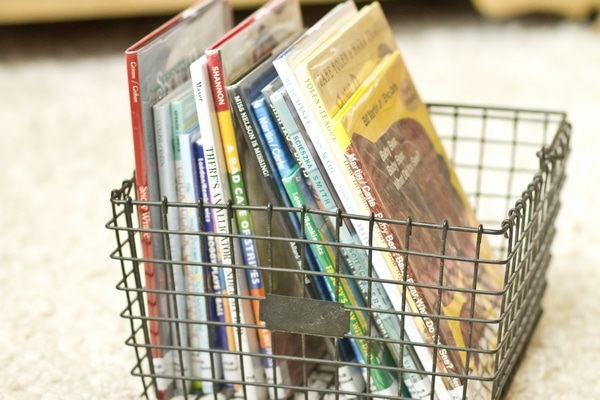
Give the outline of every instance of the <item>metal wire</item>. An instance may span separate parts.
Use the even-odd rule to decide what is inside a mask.
[[[241,340],[243,331],[265,328],[261,323],[246,324],[191,320],[179,314],[157,316],[148,314],[147,302],[163,298],[172,307],[178,296],[203,296],[207,302],[221,298],[238,304],[257,299],[247,293],[229,293],[225,295],[174,290],[173,267],[182,263],[171,259],[170,236],[198,235],[201,239],[225,237],[232,243],[244,237],[233,229],[236,210],[242,209],[265,221],[266,229],[250,237],[265,249],[265,263],[257,268],[265,277],[267,296],[276,295],[284,282],[300,282],[296,306],[277,321],[279,327],[273,333],[274,355],[238,350],[233,353],[240,359],[249,356],[263,360],[268,357],[295,370],[296,378],[282,383],[229,381],[215,374],[206,380],[223,389],[221,394],[231,394],[227,389],[234,385],[244,388],[263,387],[279,397],[293,395],[297,398],[340,398],[345,397],[371,398],[376,395],[368,389],[356,394],[343,385],[345,368],[358,367],[368,376],[377,369],[399,374],[417,372],[407,365],[375,366],[343,358],[349,342],[366,339],[370,351],[381,345],[399,345],[402,353],[412,345],[431,349],[433,360],[452,351],[464,355],[467,371],[476,354],[486,353],[494,357],[493,370],[483,377],[467,373],[455,375],[438,369],[437,364],[419,366],[419,372],[431,378],[431,394],[441,378],[456,378],[465,383],[462,397],[467,398],[467,387],[474,381],[488,382],[492,388],[491,399],[502,399],[542,312],[541,301],[546,288],[545,275],[551,260],[551,249],[556,230],[555,223],[561,205],[560,194],[566,178],[566,164],[570,150],[571,128],[563,112],[463,105],[429,104],[429,111],[469,199],[476,209],[479,226],[454,226],[445,221],[388,220],[364,215],[257,204],[246,206],[183,203],[166,199],[159,202],[138,201],[134,198],[135,179],[127,180],[111,194],[112,217],[105,227],[115,232],[116,247],[110,256],[121,265],[122,278],[116,287],[125,294],[126,306],[121,315],[130,321],[131,334],[125,343],[133,349],[135,361],[131,374],[142,379],[142,397],[154,398],[158,380],[199,381],[199,377],[157,371],[152,361],[158,353],[172,351],[181,362],[185,352],[207,352],[215,359],[228,352],[219,348],[191,349],[177,340],[171,343],[152,343],[150,334],[153,324],[166,324],[179,330],[193,324],[207,324],[211,333],[219,327],[232,326]],[[410,290],[435,290],[438,300],[427,316],[438,331],[439,325],[449,321],[461,322],[468,327],[466,344],[416,343],[407,340],[390,341],[375,334],[377,313],[397,314],[405,318],[425,316],[407,307],[396,310],[383,310],[375,306],[372,295],[376,285],[401,285],[404,305]],[[344,315],[326,307],[311,307],[305,316],[299,311],[308,304],[302,301],[316,295],[315,282],[324,277],[333,278],[337,287],[351,280],[368,287],[365,305],[345,306],[344,312],[352,311],[366,316],[368,336],[319,334],[317,322],[325,311],[333,313],[328,328],[341,317],[343,333]],[[159,208],[164,217],[169,209],[225,210],[229,218],[229,231],[225,234],[199,231],[192,233],[169,229],[166,216],[160,226],[141,228],[137,222],[138,207]],[[375,252],[393,252],[407,259],[425,258],[437,261],[440,273],[436,283],[382,280],[373,273],[372,256]],[[346,220],[368,221],[371,229],[380,222],[400,227],[406,232],[405,248],[392,250],[340,241],[339,229]],[[292,237],[278,235],[277,221],[291,213],[297,215],[320,215],[335,221],[335,236],[333,240],[310,241],[302,234]],[[449,233],[471,234],[490,243],[494,251],[492,256],[477,253],[470,259],[447,252],[446,238]],[[332,249],[337,271],[333,274],[305,268],[308,246],[317,244]],[[443,271],[448,260],[473,264],[473,281],[459,288],[445,285]],[[366,250],[368,257],[368,274],[358,277],[340,268],[339,261],[348,249]],[[497,292],[478,288],[478,271],[484,265],[495,265],[504,269],[504,286]],[[442,315],[442,297],[448,293],[461,293],[470,298],[468,313],[460,316]],[[139,251],[141,234],[162,235],[167,256],[163,258],[144,258]],[[481,350],[472,344],[475,331],[482,323],[498,326],[498,339],[495,348]],[[500,314],[488,320],[475,315],[476,297],[500,297]],[[437,252],[422,252],[411,246],[411,239],[426,232],[435,232],[440,241]],[[144,268],[148,265],[164,265],[167,283],[164,287],[154,287],[145,283]],[[295,249],[301,262],[280,257],[277,250],[288,244]],[[224,266],[240,272],[253,268],[234,258],[233,264]],[[306,323],[286,332],[286,318]],[[208,269],[215,264],[204,258],[199,262],[190,264]],[[382,398],[402,399],[407,394],[399,390],[396,395]],[[294,351],[289,350],[290,337],[295,341]],[[184,398],[194,398],[196,394],[185,393]],[[405,337],[403,321],[400,337]]]

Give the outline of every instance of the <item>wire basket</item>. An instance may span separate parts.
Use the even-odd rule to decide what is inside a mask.
[[[168,201],[152,202],[135,200],[135,179],[129,179],[111,194],[112,218],[105,226],[115,232],[116,248],[110,256],[121,263],[122,278],[116,287],[125,293],[127,304],[121,316],[129,320],[131,332],[125,343],[133,348],[135,363],[131,373],[142,380],[142,396],[149,398],[166,396],[159,388],[170,385],[184,398],[201,398],[200,384],[209,385],[216,390],[206,398],[226,398],[234,393],[243,398],[252,398],[256,388],[266,391],[271,398],[409,398],[403,384],[392,394],[373,393],[368,385],[359,391],[348,389],[349,371],[357,371],[369,383],[376,365],[347,358],[345,350],[359,339],[373,352],[382,345],[397,345],[408,352],[411,346],[423,346],[437,358],[454,350],[468,357],[482,351],[466,344],[449,346],[441,343],[416,343],[407,339],[391,341],[371,333],[377,330],[374,315],[383,311],[370,302],[356,309],[368,316],[368,335],[356,337],[348,333],[348,308],[339,303],[316,299],[314,283],[329,276],[339,283],[360,280],[370,291],[378,284],[394,284],[409,288],[405,282],[383,280],[374,275],[358,277],[340,270],[332,274],[311,270],[279,256],[278,248],[293,243],[302,258],[312,241],[278,234],[277,218],[285,214],[306,215],[313,213],[328,216],[338,227],[343,219],[377,222],[375,217],[257,204],[246,206],[177,203]],[[498,293],[479,293],[476,281],[466,292],[476,295],[499,296],[502,306],[499,317],[485,321],[478,320],[472,312],[459,316],[443,316],[438,310],[426,316],[437,324],[445,320],[457,320],[471,327],[484,323],[497,325],[498,337],[495,346],[484,351],[493,361],[493,369],[484,375],[462,373],[455,376],[426,363],[416,370],[406,363],[381,367],[398,376],[417,372],[431,383],[423,398],[436,399],[440,379],[457,378],[465,385],[460,398],[479,398],[466,388],[483,382],[490,391],[480,398],[500,399],[504,395],[542,311],[541,304],[560,202],[559,196],[565,180],[565,164],[570,151],[570,127],[563,112],[437,104],[428,104],[430,114],[460,180],[481,224],[475,227],[451,226],[443,221],[385,221],[406,227],[407,232],[425,229],[442,236],[453,230],[479,235],[492,245],[493,258],[465,260],[496,265],[506,270],[504,287]],[[182,263],[171,260],[169,248],[171,238],[190,234],[169,229],[166,217],[169,209],[197,209],[200,213],[211,208],[227,209],[231,230],[222,236],[233,242],[244,237],[234,231],[234,210],[243,209],[254,214],[254,218],[265,222],[264,229],[252,237],[266,252],[265,263],[257,268],[265,280],[265,296],[257,297],[243,291],[222,295],[210,290],[203,293],[175,290],[173,269]],[[246,331],[265,329],[272,333],[274,353],[268,354],[241,348],[232,353],[219,347],[193,348],[178,338],[190,325],[205,325],[211,337],[221,328],[232,326],[240,341]],[[260,301],[261,323],[228,323],[210,319],[201,322],[174,312],[179,296],[201,296],[209,304],[222,298],[239,305]],[[269,379],[253,381],[225,379],[214,366],[227,355],[240,359],[251,357],[277,365]],[[156,363],[156,355],[170,353],[171,362],[182,361],[187,354],[208,354],[214,363],[210,375],[196,376]],[[141,254],[140,242],[147,233],[164,238],[166,253],[164,258],[145,259]],[[137,212],[140,207],[159,208],[164,216],[160,225],[140,228]],[[174,332],[171,342],[156,343],[151,340],[152,330],[161,324]],[[147,264],[164,266],[163,286],[148,281]],[[408,257],[425,257],[443,261],[451,256],[443,254],[421,254],[409,247],[397,251]],[[339,255],[348,247],[361,247],[336,240],[319,242]],[[148,312],[148,304],[164,302],[171,312],[156,316]],[[386,311],[400,315],[401,320],[420,316],[407,309]],[[454,288],[439,283],[428,286],[441,296]],[[234,258],[231,271],[245,271],[251,268]],[[196,265],[208,270],[217,266],[206,258]],[[363,246],[368,253],[391,251],[373,246]],[[217,234],[198,231],[195,235],[205,240]]]

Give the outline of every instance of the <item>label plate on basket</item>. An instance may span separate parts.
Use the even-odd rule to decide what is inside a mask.
[[[350,322],[349,313],[342,304],[335,302],[304,298],[278,295],[267,295],[260,303],[260,319],[266,324],[266,328],[273,331],[281,331],[311,335],[342,338],[349,330]]]

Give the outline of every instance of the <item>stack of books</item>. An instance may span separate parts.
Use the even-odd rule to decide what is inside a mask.
[[[504,276],[501,268],[476,261],[486,258],[490,251],[482,236],[450,227],[478,225],[405,65],[386,17],[378,1],[359,7],[351,0],[337,4],[312,26],[305,27],[299,0],[271,0],[234,26],[231,5],[221,0],[204,0],[179,14],[126,50],[134,146],[137,196],[142,202],[138,210],[145,275],[150,338],[158,398],[166,399],[185,394],[213,395],[218,393],[250,399],[288,398],[296,388],[310,389],[305,365],[299,373],[292,365],[303,359],[334,358],[336,388],[347,398],[384,396],[424,399],[491,399],[496,346]],[[317,338],[305,350],[292,331],[275,346],[275,330],[266,325],[261,303],[271,293],[341,304],[349,322],[338,338]],[[310,273],[310,279],[284,279],[268,272],[289,265]],[[242,206],[267,204],[294,212],[274,212],[270,221]],[[262,235],[273,227],[286,240],[268,247]],[[413,228],[410,221],[437,221],[444,229]],[[166,208],[145,205],[162,201]]]

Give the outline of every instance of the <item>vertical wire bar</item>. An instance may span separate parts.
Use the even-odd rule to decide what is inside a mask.
[[[509,208],[510,201],[513,197],[513,186],[515,181],[516,169],[517,148],[519,144],[519,126],[520,114],[518,110],[515,110],[513,120],[513,130],[512,135],[511,146],[510,159],[508,164],[509,166],[509,172],[507,181],[506,192],[506,207],[504,208]]]
[[[266,236],[269,238],[266,242],[266,252],[267,256],[266,265],[269,270],[269,274],[266,274],[261,270],[261,274],[263,277],[263,286],[266,294],[273,294],[273,283],[272,270],[274,266],[273,259],[273,231],[272,226],[273,208],[272,203],[268,203],[266,207],[266,222],[267,220],[266,229],[267,229]],[[275,400],[279,398],[278,392],[284,390],[279,387],[278,366],[280,362],[279,359],[274,357],[272,363],[273,385],[272,387]],[[271,334],[271,346],[273,354],[275,356],[276,342],[276,335]],[[264,282],[264,278],[265,274],[268,278],[266,284]],[[260,320],[255,322],[259,324]],[[267,329],[265,326],[263,329]]]
[[[441,245],[439,253],[440,257],[439,262],[439,269],[437,285],[437,292],[435,308],[435,317],[434,321],[435,337],[434,342],[438,347],[440,344],[439,336],[442,311],[442,298],[445,292],[451,291],[453,288],[446,286],[446,282],[444,282],[445,260],[448,229],[448,221],[444,219],[441,232]],[[466,390],[466,381],[464,387]],[[429,230],[433,228],[425,228]],[[464,380],[460,376],[459,379]],[[443,343],[446,345],[449,343]]]
[[[115,189],[111,194],[112,221],[114,224],[115,238],[117,243],[117,247],[116,251],[121,264],[122,281],[127,300],[127,308],[130,318],[128,317],[131,335],[130,337],[134,344],[133,348],[136,358],[136,364],[140,371],[140,376],[144,390],[143,395],[148,399],[147,385],[144,378],[142,364],[144,358],[139,355],[140,351],[137,345],[136,333],[137,329],[133,318],[134,314],[133,306],[136,301],[143,307],[143,296],[138,292],[136,296],[136,300],[132,300],[132,296],[129,283],[129,277],[130,273],[125,266],[126,262],[123,253],[123,248],[129,239],[125,241],[121,239],[121,231],[125,229],[119,225],[119,219],[121,219],[121,215],[127,213],[126,206],[121,203],[121,199],[126,195],[125,192],[130,190],[132,185],[132,181],[124,181],[121,191]],[[117,204],[121,204],[123,211],[117,211]],[[133,226],[126,226],[125,230],[133,228]],[[132,270],[131,272],[135,274],[132,261]],[[148,361],[148,349],[145,350],[147,354],[146,358]],[[140,320],[143,328],[144,323]],[[130,244],[130,246],[135,246],[135,244]]]
[[[202,294],[195,294],[203,297],[208,306],[206,316],[207,320],[200,323],[207,323],[207,331],[209,348],[205,349],[209,355],[211,366],[211,380],[213,387],[213,397],[217,398],[217,386],[218,388],[217,375],[218,377],[216,366],[219,364],[218,357],[213,350],[216,345],[218,335],[217,331],[218,327],[214,324],[216,317],[212,310],[216,310],[217,306],[217,298],[212,296],[214,293],[211,276],[212,276],[211,268],[212,268],[210,256],[211,246],[215,245],[214,241],[214,237],[210,238],[207,234],[206,223],[211,217],[211,210],[207,208],[204,198],[199,198],[196,204],[198,215],[199,223],[197,227],[198,231],[200,251],[200,265],[197,267],[203,269],[204,281],[204,290]],[[211,296],[206,296],[209,292]]]
[[[310,276],[303,272],[301,276],[302,276],[304,295],[305,298],[309,297],[308,287],[306,282],[310,280],[312,281],[318,279],[318,275]],[[300,239],[304,239],[306,237],[305,232],[305,226],[304,221],[306,217],[306,210],[304,206],[300,211],[299,215],[300,217]],[[308,244],[302,240],[300,248],[300,252],[305,271],[307,268],[307,260],[306,253]],[[303,382],[303,386],[308,387],[309,377],[309,372],[306,363],[302,362]],[[302,336],[302,355],[304,358],[307,354],[307,345],[304,333]],[[304,399],[309,400],[309,392],[308,390],[304,392]]]
[[[482,108],[481,126],[479,142],[480,144],[478,161],[477,168],[477,175],[475,190],[474,211],[476,212],[480,210],[482,194],[483,177],[485,166],[485,148],[488,125],[488,108]]]
[[[132,228],[134,228],[132,215],[134,209],[131,197],[127,197],[125,204],[125,214],[128,238],[133,267],[135,285],[138,290],[137,295],[138,299],[137,299],[140,310],[142,327],[145,344],[149,345],[147,346],[146,356],[149,361],[150,377],[157,395],[158,389],[152,351],[153,348],[150,339],[147,315],[145,308],[143,296],[143,286],[140,273],[140,264],[135,243],[135,235]],[[144,372],[140,370],[142,377]]]
[[[245,300],[240,299],[239,284],[237,276],[240,267],[237,265],[237,253],[236,249],[240,248],[236,246],[235,229],[236,224],[234,220],[235,216],[232,199],[227,201],[227,229],[229,242],[231,250],[231,264],[233,284],[235,291],[234,293],[230,294],[230,301],[235,301],[235,315],[231,316],[234,318],[233,325],[237,339],[238,360],[240,367],[242,381],[240,383],[244,398],[248,398],[247,391],[247,386],[244,380],[246,374],[244,362],[244,350],[242,347],[242,327],[241,318],[243,311],[241,302]]]
[[[339,272],[340,270],[340,254],[341,250],[340,245],[340,230],[343,222],[340,217],[342,211],[338,208],[336,219],[334,240],[337,245],[335,248],[335,259],[336,271]],[[335,395],[335,399],[339,399],[340,395],[339,390],[340,392],[339,368],[334,368],[334,387],[336,392]],[[337,344],[337,337],[334,341],[334,347],[337,353],[338,342]]]
[[[174,267],[171,248],[171,240],[168,221],[169,202],[166,196],[164,196],[161,203],[161,227],[164,231],[163,236],[163,243],[165,255],[165,267],[167,270],[167,282],[166,286],[172,295],[161,295],[167,297],[167,305],[169,312],[173,312],[173,318],[177,321],[182,317],[179,315],[178,302],[179,302],[175,288]],[[175,334],[174,343],[176,347],[176,352],[180,367],[180,378],[184,400],[188,399],[185,376],[185,369],[186,365],[183,360],[183,353],[182,348],[180,322],[168,322],[174,326]]]

